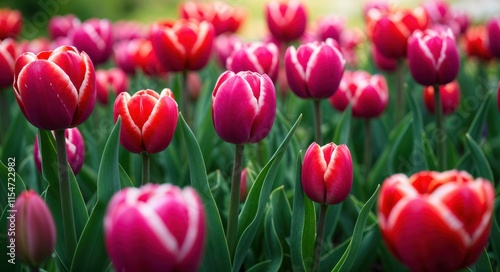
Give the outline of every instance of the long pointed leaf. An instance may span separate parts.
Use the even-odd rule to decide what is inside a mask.
[[[467,144],[471,153],[477,173],[479,176],[489,180],[489,181],[494,182],[493,172],[492,171],[488,161],[481,148],[477,142],[472,138],[470,134],[466,134],[466,136]]]

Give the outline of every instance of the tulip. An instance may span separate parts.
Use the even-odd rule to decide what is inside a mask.
[[[12,38],[8,38],[0,41],[0,71],[2,71],[0,74],[0,89],[11,86],[14,80],[14,72],[15,62],[18,55],[18,50],[16,42]]]
[[[486,26],[482,25],[470,27],[465,34],[463,40],[465,49],[467,56],[478,59],[484,61],[490,61],[493,57],[492,52],[490,51],[487,43],[488,37]]]
[[[491,226],[495,194],[494,189],[490,182],[481,178],[475,179],[465,171],[450,170],[442,173],[429,171],[420,172],[408,177],[403,174],[396,174],[386,179],[383,183],[378,202],[378,220],[384,241],[393,255],[413,271],[456,271],[472,264],[478,259],[487,243]]]
[[[327,39],[327,41],[310,43],[302,45],[297,49],[290,45],[285,54],[285,68],[289,86],[296,95],[302,98],[312,98],[316,99],[327,98],[333,95],[338,88],[344,71],[345,63],[346,62],[338,47],[333,39]]]
[[[142,25],[134,21],[116,21],[112,27],[113,39],[115,43],[122,41],[129,41],[139,39],[143,39],[147,38],[147,33],[146,28]]]
[[[236,34],[224,34],[217,36],[214,42],[214,53],[216,60],[223,69],[228,69],[226,65],[228,57],[229,57],[237,44],[242,43],[241,38]]]
[[[113,51],[113,40],[112,25],[110,21],[106,19],[89,19],[73,29],[69,35],[72,45],[76,47],[80,50],[85,51],[96,65],[98,64],[105,63],[111,55]]]
[[[346,20],[343,17],[332,15],[326,16],[319,19],[317,23],[317,37],[320,41],[324,41],[328,38],[331,38],[335,40],[340,43],[341,41],[341,36],[345,28],[345,24]]]
[[[250,71],[268,75],[272,81],[276,81],[278,73],[279,63],[279,56],[278,49],[275,44],[271,43],[266,44],[259,42],[255,42],[253,43],[236,45],[232,53],[227,60],[226,67],[230,70],[236,73],[242,71]]]
[[[450,16],[450,9],[448,3],[445,2],[441,0],[430,0],[432,1],[427,1],[425,2],[421,5],[427,14],[431,24],[446,24],[449,16]]]
[[[16,234],[13,238],[9,232],[10,239],[15,239],[15,249],[16,257],[32,267],[38,267],[44,261],[50,257],[55,247],[56,241],[56,232],[54,220],[49,209],[41,197],[31,189],[30,191],[24,191],[17,197],[14,208],[14,214],[15,222],[10,221],[9,228],[14,229]]]
[[[439,88],[440,92],[442,109],[444,115],[448,115],[455,112],[460,103],[460,88],[457,81],[453,81],[445,85],[440,85]],[[435,113],[434,89],[431,85],[424,88],[423,96],[424,104],[429,112],[433,114]]]
[[[189,83],[188,86],[189,99],[192,101],[197,101],[200,95],[202,87],[202,84],[200,76],[197,72],[189,72],[187,76],[187,79]]]
[[[246,168],[244,168],[241,173],[241,177],[240,194],[240,202],[245,202],[246,199],[249,191],[248,184],[248,169]]]
[[[126,92],[120,93],[116,99],[114,106],[114,121],[116,122],[120,115],[122,120],[120,135],[120,142],[124,148],[133,153],[147,152],[148,154],[157,153],[167,148],[171,141],[177,124],[178,116],[178,109],[177,104],[170,89],[163,89],[161,94],[149,89],[138,91],[132,96]]]
[[[158,77],[167,77],[167,71],[164,67],[160,62],[153,50],[152,43],[147,39],[138,39],[138,47],[136,52],[134,56],[135,65],[145,74],[153,77],[157,76]]]
[[[214,27],[215,32],[217,36],[226,33],[234,33],[239,29],[246,16],[246,13],[244,9],[237,7],[233,7],[222,1],[218,1],[206,3],[188,1],[181,4],[180,11],[180,18],[189,19],[191,18],[200,21],[206,20],[211,23]]]
[[[274,0],[267,3],[265,7],[265,13],[267,25],[270,32],[274,38],[281,42],[289,42],[297,39],[301,37],[305,31],[307,22],[307,14],[306,9],[302,3],[297,0],[284,1],[282,0]]]
[[[266,137],[270,131],[274,122],[276,111],[276,97],[274,85],[270,78],[265,74],[262,75],[254,72],[243,72],[235,73],[231,71],[225,71],[219,78],[215,85],[212,95],[212,117],[215,129],[220,138],[227,142],[238,144],[255,143],[260,141]]]
[[[498,58],[500,58],[500,17],[495,17],[497,18],[490,19],[488,23],[487,22],[488,41],[489,49],[494,56]]]
[[[109,202],[104,219],[104,232],[106,248],[112,262],[115,271],[196,271],[203,255],[206,233],[206,220],[204,208],[199,196],[194,189],[187,187],[183,189],[171,184],[148,184],[139,188],[127,188],[116,193]]]
[[[119,68],[114,67],[108,70],[96,70],[97,99],[100,103],[106,105],[108,102],[109,96],[110,90],[116,95],[127,90],[129,86],[128,78],[125,72]]]
[[[438,84],[447,84],[455,79],[459,71],[460,61],[457,47],[454,36],[450,29],[445,32],[440,32],[430,29],[424,31],[416,30],[408,41],[408,60],[410,71],[415,81],[423,85],[428,86]]]
[[[398,63],[398,60],[393,58],[386,57],[385,55],[381,54],[379,50],[375,47],[377,46],[372,46],[371,50],[371,54],[373,61],[375,65],[379,70],[388,72],[392,72],[396,71]]]
[[[22,15],[20,11],[7,8],[0,8],[0,41],[7,38],[11,38],[16,39],[21,31],[22,29]]]
[[[61,46],[52,51],[42,52],[36,55],[30,52],[22,54],[17,60],[15,66],[14,88],[17,101],[23,113],[30,123],[38,128],[48,130],[60,130],[76,126],[84,122],[90,115],[94,107],[96,99],[95,74],[94,67],[91,60],[85,52],[79,53],[76,48],[69,46]]]
[[[212,25],[208,21],[199,22],[193,19],[188,20],[184,19],[180,19],[174,22],[170,21],[160,22],[152,25],[150,32],[150,38],[154,52],[160,62],[166,70],[176,72],[189,70],[194,71],[202,69],[207,63],[210,57],[215,33]]]
[[[356,28],[352,29],[347,29],[343,31],[340,37],[340,42],[341,50],[348,66],[355,67],[358,65],[358,59],[357,48],[365,39],[364,34],[361,29]]]
[[[469,16],[465,11],[457,10],[451,10],[450,17],[451,17],[449,23],[453,22],[455,24],[458,26],[458,31],[460,35],[465,33],[467,30],[470,24],[470,20]]]
[[[135,39],[137,40],[123,41],[117,42],[114,47],[113,56],[114,61],[117,67],[121,68],[124,71],[129,75],[135,75],[136,69],[136,63],[135,59],[137,52],[139,49],[140,39]]]
[[[67,14],[69,15],[61,16],[55,16],[50,19],[48,25],[48,30],[49,34],[52,39],[55,39],[59,37],[67,37],[70,32],[75,28],[80,26],[81,22],[76,16],[72,14]]]
[[[82,167],[84,162],[85,154],[85,147],[84,140],[78,128],[75,127],[65,130],[65,135],[66,151],[69,164],[74,174],[78,174]],[[36,167],[41,174],[42,171],[42,159],[41,152],[39,146],[38,134],[35,139],[34,146],[34,152],[33,152],[35,164]]]
[[[56,42],[56,41],[52,41],[44,37],[40,37],[35,39],[29,40],[24,40],[19,43],[19,52],[22,53],[30,52],[36,54],[37,54],[43,51],[49,51],[53,50],[59,46],[53,46]],[[57,40],[58,43],[60,43],[60,39]],[[68,43],[60,45],[60,46],[65,45]]]
[[[376,10],[380,12],[389,12],[390,10],[389,4],[388,1],[384,0],[367,0],[369,1],[365,1],[363,5],[363,15],[365,19],[368,19],[369,18],[369,14],[367,13],[372,12],[369,10]]]

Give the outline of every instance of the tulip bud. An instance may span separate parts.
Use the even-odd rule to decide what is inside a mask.
[[[382,71],[391,72],[395,71],[397,68],[398,60],[396,59],[387,57],[384,55],[373,45],[371,51],[371,55],[374,63],[377,68]]]
[[[67,14],[69,15],[61,16],[55,16],[51,18],[50,19],[48,25],[48,30],[49,34],[52,39],[55,39],[59,37],[67,37],[70,32],[75,28],[79,26],[80,26],[81,22],[76,16],[72,14]]]
[[[489,47],[487,43],[488,37],[486,26],[482,25],[478,25],[480,26],[469,27],[463,38],[465,50],[468,56],[479,59],[483,61],[490,61],[493,57],[492,53],[489,49]]]
[[[113,50],[114,50],[113,56],[115,64],[129,75],[135,75],[136,69],[136,64],[135,57],[139,49],[140,39],[128,41],[121,41],[116,43]]]
[[[457,47],[454,36],[450,29],[445,32],[440,32],[430,29],[424,31],[416,30],[412,36],[408,39],[408,60],[410,71],[415,81],[423,85],[428,86],[437,84],[441,85],[449,83],[455,79],[459,71],[460,61]]]
[[[371,75],[367,72],[363,71],[346,71],[343,77],[338,90],[329,100],[334,108],[340,111],[344,111],[350,103],[352,106],[352,116],[359,118],[374,118],[383,113],[387,106],[389,101],[389,93],[387,84],[385,78],[380,75]]]
[[[45,51],[36,55],[30,52],[22,54],[16,61],[15,68],[14,87],[16,98],[21,110],[30,123],[38,128],[48,130],[60,130],[76,126],[84,122],[90,115],[94,107],[96,99],[95,74],[94,67],[91,60],[85,52],[78,53],[75,47],[68,46],[61,46],[52,51]]]
[[[230,56],[234,49],[236,45],[242,42],[241,38],[236,34],[223,34],[216,37],[214,44],[214,53],[217,61],[221,67],[227,70],[228,69],[226,65],[228,57]]]
[[[349,194],[352,186],[353,178],[353,171],[352,160],[350,152],[346,145],[337,145],[330,143],[320,147],[317,143],[313,142],[306,151],[303,162],[301,179],[303,189],[306,195],[313,201],[330,205],[337,204],[345,200]]]
[[[441,0],[433,0],[431,1],[427,1],[422,3],[422,8],[424,9],[428,16],[429,20],[431,24],[446,24],[448,19],[450,15],[450,9],[448,3],[445,2]]]
[[[248,169],[246,168],[244,168],[241,173],[240,190],[240,202],[245,202],[246,199],[249,191],[248,184]]]
[[[116,271],[196,271],[203,255],[206,233],[206,221],[204,207],[196,191],[189,187],[183,189],[170,184],[148,184],[140,188],[127,188],[115,194],[110,201],[104,219],[104,232],[106,249]]]
[[[154,53],[151,41],[147,39],[138,39],[137,42],[137,50],[133,58],[136,66],[141,69],[141,71],[147,75],[152,76],[156,76],[167,77],[167,71],[161,63],[155,53]]]
[[[317,23],[317,38],[321,41],[326,41],[327,38],[331,38],[335,40],[340,43],[342,34],[345,28],[345,24],[346,22],[345,18],[338,16],[334,15],[331,15],[320,18]]]
[[[106,19],[89,19],[73,29],[69,35],[72,44],[80,50],[85,51],[96,65],[98,64],[105,63],[111,55],[113,51],[113,40],[112,25],[110,21]]]
[[[11,38],[16,39],[22,29],[22,15],[20,11],[7,8],[0,8],[0,41],[7,38]]]
[[[231,71],[225,71],[219,78],[215,85],[212,95],[212,118],[215,130],[220,138],[227,142],[235,144],[255,143],[260,141],[266,137],[272,128],[275,119],[276,111],[276,97],[274,85],[269,76],[247,71],[243,72],[235,73]]]
[[[490,19],[488,23],[487,22],[488,41],[489,49],[494,56],[498,58],[500,58],[500,17],[495,17],[497,18]]]
[[[302,45],[297,49],[290,45],[285,54],[285,66],[288,83],[293,92],[298,96],[302,98],[312,98],[316,99],[327,98],[333,95],[338,88],[341,79],[343,74],[346,61],[336,43],[333,39],[327,39],[327,42],[315,42]]]
[[[100,103],[106,105],[108,102],[109,97],[109,93],[112,92],[116,95],[122,92],[126,92],[128,88],[129,83],[128,78],[125,72],[119,68],[114,67],[108,70],[96,70],[97,99]]]
[[[296,0],[285,1],[281,0],[274,0],[267,3],[265,7],[265,13],[268,29],[274,38],[281,42],[289,42],[300,38],[306,29],[307,19],[307,14],[306,9],[303,4]]]
[[[14,226],[11,220],[9,226],[13,233],[15,230],[15,236],[9,231],[10,238],[15,240],[16,257],[25,263],[33,267],[38,267],[40,263],[49,258],[54,250],[56,242],[56,232],[54,220],[49,209],[43,200],[35,191],[32,190],[28,191],[23,191],[16,200],[14,208],[15,212],[12,217],[15,221]]]
[[[0,71],[2,71],[0,74],[0,89],[11,86],[14,80],[14,71],[16,59],[18,55],[18,50],[16,42],[10,38],[6,38],[0,42]]]
[[[455,112],[460,103],[460,88],[457,81],[453,81],[444,85],[440,85],[439,88],[441,98],[441,102],[443,114],[447,115],[451,114]],[[434,86],[428,86],[424,88],[423,96],[424,104],[430,113],[434,114],[435,110]]]
[[[482,178],[474,179],[467,172],[453,170],[440,173],[427,171],[417,173],[408,178],[403,174],[396,174],[386,179],[383,183],[378,200],[378,220],[384,241],[393,255],[413,271],[456,271],[472,264],[478,259],[487,243],[491,226],[495,194],[494,189],[490,182]]]
[[[275,44],[269,43],[253,42],[255,43],[243,44],[237,44],[231,55],[227,59],[226,67],[230,70],[236,73],[242,71],[250,71],[268,75],[272,81],[276,81],[278,73],[279,63],[279,58],[278,49]]]
[[[174,22],[170,21],[160,22],[152,25],[150,32],[150,38],[153,49],[158,59],[166,70],[176,72],[188,70],[195,71],[202,69],[207,63],[210,57],[213,41],[215,36],[215,32],[212,25],[208,21],[199,22],[193,19],[189,20],[184,19],[180,19]]]

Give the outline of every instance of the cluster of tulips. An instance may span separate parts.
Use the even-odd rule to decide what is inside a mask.
[[[500,16],[475,25],[464,11],[455,10],[442,0],[428,1],[414,8],[394,7],[383,1],[368,1],[361,12],[366,29],[346,29],[346,19],[331,13],[310,24],[305,0],[269,0],[263,10],[269,34],[258,41],[249,41],[236,33],[249,15],[244,8],[221,2],[181,2],[178,19],[155,22],[148,27],[132,21],[115,22],[94,18],[82,22],[75,15],[54,16],[48,25],[49,38],[22,41],[22,14],[15,10],[0,8],[0,179],[2,183],[1,254],[11,259],[0,264],[1,271],[14,271],[14,266],[46,271],[216,271],[402,271],[454,271],[467,268],[482,271],[500,265],[500,227],[498,220],[500,166],[500,98],[498,94],[500,46]],[[15,192],[15,202],[8,192]]]

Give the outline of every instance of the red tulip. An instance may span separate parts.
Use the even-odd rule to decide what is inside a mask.
[[[491,225],[495,194],[494,189],[490,182],[481,178],[475,180],[467,172],[453,170],[442,173],[427,171],[417,173],[410,177],[400,174],[393,175],[384,181],[378,200],[378,219],[380,228],[386,244],[390,250],[396,257],[413,271],[455,271],[470,265],[476,261],[482,252],[488,240]]]
[[[333,95],[338,88],[341,79],[344,71],[345,63],[346,62],[336,43],[333,39],[327,39],[327,42],[315,42],[302,45],[297,49],[290,45],[285,54],[285,66],[288,83],[293,92],[298,96],[302,98],[312,98],[316,99],[327,98]]]
[[[227,70],[228,69],[226,65],[227,59],[231,54],[237,44],[242,43],[241,38],[236,34],[223,34],[218,36],[217,36],[214,42],[214,52],[216,59],[221,67]]]
[[[430,29],[424,31],[416,30],[408,41],[408,60],[410,72],[417,83],[427,86],[438,84],[442,85],[450,82],[454,80],[458,74],[460,62],[457,45],[453,34],[449,28],[446,32],[440,32]]]
[[[396,71],[398,63],[398,59],[390,58],[380,53],[376,46],[372,46],[371,51],[371,55],[374,63],[377,68],[382,71],[391,72]]]
[[[70,32],[75,28],[80,26],[81,22],[76,16],[72,14],[67,14],[69,15],[61,16],[55,16],[50,19],[48,25],[48,30],[49,34],[52,39],[55,39],[59,37],[67,37]]]
[[[248,180],[248,169],[246,168],[244,168],[241,173],[240,186],[240,202],[245,202],[246,199],[249,191]]]
[[[170,89],[165,89],[159,94],[152,90],[148,89],[137,92],[132,96],[126,92],[120,93],[116,99],[114,106],[114,117],[115,123],[120,115],[122,119],[120,135],[120,142],[124,148],[133,153],[137,153],[146,152],[150,154],[159,152],[165,149],[171,143],[178,119],[178,107],[176,102]]]
[[[306,29],[307,19],[307,14],[306,9],[303,4],[296,0],[285,1],[283,0],[274,0],[267,3],[265,7],[265,13],[268,29],[274,38],[281,42],[289,42],[300,38]]]
[[[116,95],[122,92],[126,92],[128,90],[129,84],[128,78],[125,72],[119,68],[115,67],[108,70],[97,70],[96,73],[97,99],[101,104],[107,105],[109,97],[109,93],[112,92]]]
[[[14,80],[14,71],[16,59],[18,55],[18,50],[16,42],[12,38],[8,38],[1,41],[0,42],[0,89],[11,86]]]
[[[22,29],[22,20],[23,20],[21,12],[17,10],[13,10],[8,8],[0,8],[0,41],[7,38],[11,38],[16,39],[20,33]]]
[[[340,111],[344,111],[350,103],[352,106],[352,116],[359,118],[374,118],[383,113],[387,106],[389,101],[389,93],[387,84],[385,78],[380,75],[371,75],[367,72],[363,71],[346,71],[343,77],[338,90],[329,100],[334,108]]]
[[[212,118],[215,130],[219,136],[223,140],[230,143],[237,144],[255,143],[260,141],[266,137],[272,128],[275,119],[276,109],[276,97],[274,85],[270,78],[265,74],[262,75],[254,72],[240,72],[236,74],[231,71],[225,71],[219,78],[215,85],[212,95]]]
[[[278,73],[279,63],[279,58],[278,49],[274,43],[270,43],[252,42],[254,43],[242,44],[237,44],[234,49],[231,55],[228,57],[226,65],[228,69],[236,73],[242,71],[250,71],[268,75],[273,81],[276,81]]]
[[[154,52],[162,65],[169,71],[177,72],[189,70],[194,71],[202,69],[207,63],[209,59],[215,34],[213,27],[209,22],[204,21],[200,23],[194,20],[180,19],[174,22],[170,21],[155,23],[150,30],[150,38]]]
[[[74,174],[78,174],[82,167],[84,162],[85,154],[85,147],[84,140],[78,128],[74,127],[75,128],[65,129],[66,147],[66,151],[69,164]],[[36,167],[41,174],[42,170],[42,159],[41,152],[39,148],[38,134],[35,139],[34,146],[34,152],[33,152],[35,164]]]
[[[189,187],[183,189],[170,184],[148,184],[140,188],[127,188],[115,194],[109,203],[104,219],[104,231],[106,248],[112,262],[115,271],[196,271],[201,261],[203,255],[206,233],[206,219],[203,205],[196,191]]]
[[[500,58],[500,17],[496,17],[489,20],[487,24],[488,40],[489,49],[490,51],[495,57]]]
[[[345,200],[349,194],[352,186],[353,176],[353,171],[352,160],[350,152],[346,145],[337,145],[330,143],[320,147],[317,143],[313,142],[306,151],[302,168],[301,180],[303,189],[306,195],[313,201],[330,205],[337,204]]]
[[[104,63],[108,60],[112,53],[113,47],[113,40],[112,25],[110,21],[106,19],[90,19],[80,24],[82,25],[76,27],[70,32],[69,37],[73,45],[79,49],[87,53],[95,64],[99,64]]]
[[[455,112],[460,103],[460,88],[457,81],[453,81],[444,85],[440,85],[439,88],[441,99],[442,110],[445,115],[451,114]],[[423,96],[424,104],[430,113],[434,114],[435,110],[435,105],[434,90],[433,86],[428,86],[424,88]]]
[[[145,39],[136,40],[138,44],[137,46],[137,50],[133,58],[136,66],[141,69],[142,72],[147,75],[152,76],[166,77],[167,71],[161,63],[156,55],[153,50],[152,42],[146,39]]]
[[[345,18],[338,16],[334,15],[330,15],[320,18],[317,22],[317,38],[321,41],[326,41],[327,38],[331,38],[335,40],[340,43],[341,41],[341,36],[345,28],[345,24],[346,22]]]
[[[447,24],[448,19],[450,15],[450,10],[449,5],[445,1],[439,0],[433,0],[431,1],[427,1],[423,3],[421,5],[427,14],[431,24]]]
[[[36,55],[28,52],[21,55],[16,61],[15,68],[14,88],[17,101],[23,113],[30,123],[38,128],[48,130],[60,130],[76,126],[84,122],[90,115],[94,107],[96,99],[95,74],[94,67],[88,55],[84,52],[79,53],[76,48],[69,46],[63,46],[51,51],[45,51]]]
[[[17,198],[13,209],[15,213],[7,217],[8,221],[9,237],[15,240],[15,254],[18,259],[32,267],[38,267],[44,261],[50,257],[55,247],[56,241],[56,232],[54,220],[49,209],[41,197],[31,189],[30,191],[23,191]],[[15,236],[11,235],[15,233]]]
[[[466,52],[468,56],[473,58],[477,58],[483,61],[490,61],[493,57],[492,52],[490,51],[487,43],[488,37],[486,26],[482,25],[470,27],[465,34],[463,38],[464,47]]]
[[[19,52],[22,53],[30,52],[36,54],[37,54],[43,51],[49,51],[53,50],[59,46],[54,47],[54,43],[50,40],[44,37],[34,39],[30,40],[24,40],[19,43]],[[62,45],[66,45],[68,44],[64,44]]]

